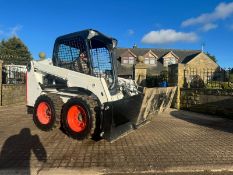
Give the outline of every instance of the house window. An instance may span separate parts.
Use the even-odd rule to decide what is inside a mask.
[[[169,58],[168,63],[168,65],[175,64],[176,64],[176,58],[172,57],[174,58]]]
[[[145,58],[144,61],[145,64],[149,64],[154,65],[156,64],[155,59],[156,58]]]
[[[145,58],[144,61],[145,64],[150,64],[150,58]]]
[[[164,66],[166,67],[173,64],[176,64],[176,58],[172,57],[174,58],[170,58],[164,59]]]
[[[130,57],[127,59],[129,59],[128,63],[130,64],[134,64],[134,57]]]
[[[134,64],[134,60],[135,62],[134,57],[122,57],[122,63],[125,64]]]
[[[155,58],[150,58],[149,64],[155,65],[153,64],[157,63],[155,62]]]
[[[129,62],[128,57],[123,57],[122,60],[123,65],[124,64],[128,64]]]

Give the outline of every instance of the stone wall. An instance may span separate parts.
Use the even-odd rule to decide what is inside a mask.
[[[26,85],[24,84],[2,84],[2,66],[3,62],[4,61],[0,60],[0,106],[8,105],[12,104],[25,103],[26,101]]]
[[[178,109],[180,109],[180,88],[182,88],[184,84],[184,65],[182,64],[173,64],[168,67],[168,82],[169,86],[177,86],[176,92],[174,96],[174,99],[172,103],[171,107]]]
[[[138,59],[140,61],[139,63],[135,65],[135,80],[138,85],[145,87],[146,85],[147,68],[147,66],[143,63],[144,57],[140,56],[139,56]]]
[[[1,105],[8,105],[12,104],[25,103],[26,101],[26,88],[25,84],[3,84],[2,87],[2,94]]]
[[[233,118],[233,90],[205,89],[187,89],[181,88],[180,101],[181,109],[189,110],[191,111],[204,113],[229,117]]]
[[[201,53],[198,55],[193,59],[186,64],[186,67],[189,67],[194,68],[200,70],[206,69],[210,69],[214,70],[218,68],[219,66],[204,53]]]

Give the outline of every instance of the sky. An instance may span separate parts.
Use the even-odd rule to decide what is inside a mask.
[[[90,0],[0,0],[0,40],[15,36],[19,37],[28,47],[34,58],[38,59],[38,53],[42,51],[46,53],[47,57],[51,58],[55,39],[59,36],[81,30],[86,29],[95,29],[118,40],[118,47],[132,47],[135,43],[138,47],[145,48],[166,48],[183,49],[200,50],[204,45],[204,51],[216,56],[219,65],[224,68],[233,67],[233,0],[227,0],[167,0],[160,1],[152,0],[97,0],[99,1]]]

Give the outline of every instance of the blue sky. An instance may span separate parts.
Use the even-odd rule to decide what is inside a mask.
[[[54,41],[58,36],[69,33],[89,28],[93,28],[118,39],[118,47],[132,47],[135,42],[139,47],[154,48],[200,49],[202,44],[205,43],[205,50],[216,56],[219,64],[223,67],[233,67],[233,1],[207,0],[175,0],[165,0],[161,1],[147,0],[119,0],[113,1],[107,0],[89,1],[79,0],[19,0],[0,0],[0,39],[5,39],[13,35],[20,37],[30,50],[34,58],[37,58],[40,51],[46,52],[47,56],[51,58]]]

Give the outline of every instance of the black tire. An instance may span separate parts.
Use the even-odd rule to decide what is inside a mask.
[[[61,117],[61,121],[62,125],[64,131],[68,136],[78,140],[82,140],[87,138],[91,138],[93,135],[95,131],[96,125],[96,114],[95,109],[97,105],[96,101],[89,97],[85,95],[80,96],[69,99],[63,106]],[[85,126],[83,130],[79,131],[74,131],[70,125],[69,126],[68,117],[68,113],[69,109],[73,106],[78,106],[82,108],[85,112]]]
[[[62,105],[62,101],[59,97],[54,94],[46,94],[48,95],[43,95],[39,96],[35,103],[34,107],[33,116],[33,120],[35,125],[40,129],[44,131],[49,131],[57,127],[60,122],[60,117]],[[42,103],[44,102],[49,106],[50,110],[50,120],[47,122],[49,123],[42,123],[39,118],[38,115],[38,108],[41,103]]]

